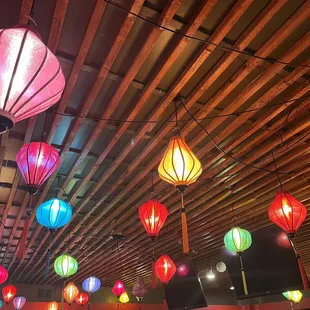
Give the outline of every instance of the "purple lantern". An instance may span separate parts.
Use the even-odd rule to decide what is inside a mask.
[[[22,296],[18,296],[20,297],[15,297],[13,300],[13,304],[16,310],[18,310],[22,308],[26,302],[26,298]]]
[[[146,295],[147,291],[147,287],[143,280],[142,279],[138,277],[136,282],[132,290],[132,294],[136,297],[140,305],[142,301],[144,296]],[[140,308],[141,310],[141,307]]]

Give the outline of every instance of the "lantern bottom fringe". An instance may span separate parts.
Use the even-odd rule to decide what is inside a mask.
[[[189,253],[189,245],[188,234],[187,219],[185,209],[182,209],[181,215],[182,229],[183,247],[183,252],[184,254]]]
[[[166,297],[164,297],[163,302],[163,310],[168,310],[167,301],[166,302]]]
[[[308,281],[307,276],[304,269],[301,259],[300,255],[296,255],[297,260],[299,268],[302,281],[304,290],[307,291],[308,289]]]
[[[17,255],[17,257],[21,260],[23,260],[25,256],[26,252],[26,245],[29,231],[30,223],[29,218],[27,218],[25,222],[22,234],[20,243],[19,248]]]
[[[245,295],[248,295],[248,291],[245,272],[244,270],[241,270],[242,279],[244,291]]]
[[[152,289],[156,289],[156,281],[155,266],[155,258],[152,262]]]

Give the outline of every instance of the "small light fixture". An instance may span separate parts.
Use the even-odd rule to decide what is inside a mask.
[[[230,290],[234,290],[234,286],[232,286],[231,285]]]
[[[208,278],[206,279],[213,280],[215,279],[215,275],[212,269],[212,267],[210,267],[209,272],[208,270],[206,277]]]

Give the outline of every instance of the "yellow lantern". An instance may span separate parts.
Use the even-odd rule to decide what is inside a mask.
[[[125,304],[129,302],[130,300],[128,295],[126,291],[120,295],[119,300],[122,304]]]
[[[71,304],[75,299],[79,293],[79,291],[77,287],[75,286],[74,282],[69,282],[65,288],[64,287],[63,295],[65,300],[71,305]]]
[[[51,301],[48,305],[48,310],[58,310],[58,303],[54,301],[52,303]]]
[[[289,299],[288,297],[288,299],[293,301],[297,304],[299,304],[299,303],[301,300],[303,296],[303,294],[298,290],[294,290],[296,291],[289,291],[288,294]]]
[[[171,139],[164,155],[158,167],[158,172],[161,179],[173,185],[180,191],[181,195],[181,218],[182,224],[183,246],[183,253],[189,253],[189,246],[187,224],[186,214],[186,210],[184,206],[183,198],[183,194],[189,185],[195,182],[202,173],[202,167],[200,162],[191,150],[182,137],[178,136],[171,137]]]

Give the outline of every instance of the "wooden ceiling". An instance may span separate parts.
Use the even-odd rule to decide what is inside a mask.
[[[275,157],[283,187],[306,205],[310,206],[310,109],[309,57],[310,35],[310,0],[304,0],[146,0],[110,0],[124,10],[103,0],[21,0],[0,2],[0,28],[12,27],[19,22],[25,24],[31,14],[43,40],[58,57],[67,81],[66,88],[59,103],[48,112],[17,124],[15,128],[1,136],[0,159],[1,166],[0,195],[2,225],[0,229],[1,240],[0,255],[1,264],[8,268],[12,281],[26,283],[59,283],[59,277],[52,271],[44,281],[45,256],[49,245],[49,232],[37,223],[33,212],[25,259],[18,261],[16,254],[25,219],[28,200],[25,184],[16,168],[15,156],[22,144],[42,139],[45,122],[47,130],[44,139],[59,150],[62,165],[35,197],[33,208],[56,194],[59,198],[68,200],[75,210],[71,223],[55,233],[52,243],[52,259],[63,253],[68,253],[78,259],[79,271],[72,279],[79,282],[92,273],[101,278],[105,285],[112,285],[118,276],[122,264],[122,279],[130,285],[138,275],[149,279],[152,250],[150,242],[138,218],[138,207],[152,196],[152,176],[155,184],[155,197],[168,207],[170,214],[156,246],[157,256],[166,250],[176,261],[184,258],[181,245],[180,196],[172,186],[159,180],[157,167],[170,137],[175,134],[174,112],[176,95],[180,95],[190,112],[195,116],[225,153],[216,148],[204,130],[193,121],[182,105],[177,104],[181,133],[203,164],[203,176],[184,193],[187,208],[191,254],[202,268],[206,267],[209,257],[216,257],[223,244],[223,236],[232,226],[232,207],[237,223],[251,232],[270,225],[267,211],[279,187],[272,154]],[[309,216],[297,236],[297,247],[301,254],[307,272],[310,277],[310,246],[308,240],[310,221]],[[168,31],[140,19],[127,10],[165,27],[215,44],[204,43]],[[119,254],[110,234],[123,233],[127,239],[121,243]],[[240,53],[218,47],[219,44],[245,52]],[[137,122],[147,120],[160,122]]]

